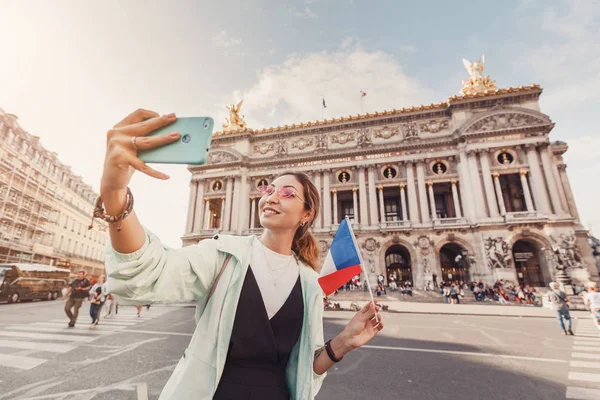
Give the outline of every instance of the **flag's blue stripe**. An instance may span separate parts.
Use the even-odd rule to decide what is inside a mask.
[[[331,245],[330,250],[331,255],[337,270],[339,270],[361,264],[358,254],[353,242],[349,228],[345,219],[342,220]]]

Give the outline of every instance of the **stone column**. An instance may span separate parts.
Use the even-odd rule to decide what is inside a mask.
[[[189,191],[188,208],[186,224],[186,233],[190,233],[193,231],[194,213],[194,209],[198,183],[197,181],[191,180],[189,186]]]
[[[569,209],[569,205],[561,177],[557,163],[552,163],[552,166],[554,178],[558,189],[563,211],[566,212],[570,213]]]
[[[462,218],[462,214],[459,199],[458,191],[456,185],[457,185],[457,181],[452,179],[451,184],[452,194],[454,203],[455,211],[456,218]]]
[[[231,231],[237,232],[237,227],[241,224],[240,217],[240,208],[241,188],[241,184],[240,177],[235,177],[234,181],[233,196],[232,207],[231,209],[230,228]]]
[[[219,227],[218,226],[219,231],[224,231],[225,229],[225,222],[227,219],[226,211],[227,205],[227,198],[222,198],[221,201],[221,215]]]
[[[579,216],[574,199],[574,198],[566,170],[566,165],[562,164],[559,169],[561,179],[566,196],[569,210],[572,217],[579,221]]]
[[[251,212],[250,229],[255,229],[256,210],[256,198],[253,197],[251,201]]]
[[[359,210],[358,209],[358,205],[357,190],[356,188],[352,188],[353,198],[353,205],[354,215],[354,219],[353,223],[358,223],[358,218],[357,218]]]
[[[520,174],[522,186],[524,192],[526,204],[527,211],[534,211],[533,200],[532,202],[531,191],[530,193],[527,177],[527,172],[525,171],[521,171]]]
[[[543,172],[547,182],[550,195],[550,198],[552,205],[555,214],[560,215],[564,213],[562,208],[557,185],[554,177],[552,168],[552,164],[549,153],[548,146],[540,147],[540,155],[542,163],[543,168]]]
[[[484,185],[485,193],[487,201],[488,208],[490,213],[490,217],[498,217],[499,215],[498,208],[494,192],[494,185],[492,179],[489,158],[489,151],[483,151],[478,154],[480,154],[480,161],[482,169],[482,174]]]
[[[407,212],[405,188],[405,185],[400,185],[400,189],[401,207],[401,220],[406,222],[407,218]]]
[[[460,192],[464,207],[465,216],[472,221],[474,220],[474,203],[472,198],[473,194],[471,187],[469,170],[467,161],[467,157],[466,153],[463,148],[459,153],[459,160],[458,170],[460,185]]]
[[[365,180],[365,171],[364,167],[357,168],[359,187],[360,213],[358,221],[362,228],[369,226],[368,213],[367,194],[367,190]],[[371,220],[371,225],[373,224],[373,220]],[[369,191],[372,188],[369,186]],[[369,181],[369,185],[372,184]]]
[[[380,224],[383,226],[384,225],[386,221],[385,214],[385,209],[383,191],[383,186],[382,188],[381,186],[377,188],[379,197],[380,220]]]
[[[414,167],[412,162],[406,162],[406,173],[408,190],[408,194],[409,206],[407,210],[409,214],[411,223],[415,224],[419,224],[419,214],[415,182],[414,171]]]
[[[323,175],[323,206],[324,228],[330,229],[332,223],[331,210],[331,203],[330,180],[330,176],[329,171],[325,171]]]
[[[193,227],[193,232],[199,231],[203,225],[203,221],[204,215],[203,211],[204,195],[204,186],[205,186],[203,181],[197,181],[197,191],[195,207],[195,211]]]
[[[486,207],[484,201],[484,196],[483,189],[481,183],[480,175],[477,160],[477,156],[475,152],[472,151],[467,153],[467,157],[468,161],[472,192],[474,196],[474,202],[476,211],[476,215],[483,218],[487,217]]]
[[[203,229],[209,229],[210,222],[212,219],[212,215],[210,212],[210,201],[209,199],[205,199],[204,214],[204,220]]]
[[[237,226],[237,234],[239,235],[249,228],[248,213],[249,202],[248,200],[250,188],[247,181],[247,177],[244,172],[240,178],[240,193],[237,201],[239,208],[239,213],[234,215],[239,215],[239,220]]]
[[[435,199],[432,182],[427,182],[428,194],[429,195],[430,211],[432,220],[438,220],[437,215],[436,208]]]
[[[367,171],[368,179],[368,192],[369,200],[370,222],[371,226],[377,227],[378,223],[377,206],[377,200],[375,182],[375,170],[374,166],[369,166]]]
[[[314,174],[314,182],[319,194],[319,197],[321,197],[322,190],[321,183],[321,171],[315,171]],[[321,229],[322,225],[322,220],[323,216],[321,214],[316,218],[315,223],[315,228],[317,229]]]
[[[224,205],[222,209],[223,224],[221,224],[220,231],[229,231],[230,227],[231,215],[231,204],[232,200],[233,182],[233,178],[227,178],[226,187],[226,195]]]
[[[427,195],[424,178],[424,161],[420,159],[417,163],[417,178],[418,184],[419,198],[421,217],[421,222],[425,223],[430,221],[429,214],[428,215]]]
[[[332,192],[333,196],[333,224],[336,225],[339,223],[338,220],[339,218],[338,211],[337,190],[334,189]]]
[[[534,200],[537,209],[545,214],[551,214],[550,206],[545,186],[544,180],[539,163],[539,160],[536,147],[532,145],[526,146],[526,153],[529,166]]]
[[[499,181],[499,175],[498,173],[494,173],[493,178],[494,178],[494,182],[496,194],[498,201],[499,206],[500,208],[500,212],[502,216],[506,215],[506,209],[505,205],[502,191],[500,182]]]

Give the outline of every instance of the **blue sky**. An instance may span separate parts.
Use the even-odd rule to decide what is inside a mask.
[[[243,113],[252,129],[321,119],[321,95],[327,99],[326,117],[360,113],[359,89],[367,92],[363,110],[374,111],[441,101],[458,92],[466,73],[461,61],[463,57],[473,61],[486,54],[486,72],[502,87],[539,83],[544,89],[540,105],[557,125],[550,138],[569,142],[568,170],[585,226],[600,229],[595,203],[600,191],[593,183],[600,169],[596,155],[600,149],[595,115],[600,105],[600,1],[547,1],[541,0],[499,1],[362,1],[354,0],[238,1],[23,1],[3,0],[0,18],[0,35],[3,39],[3,61],[0,65],[0,107],[19,116],[22,124],[97,190],[99,186],[106,130],[130,111],[141,107],[184,115],[212,115],[220,125],[226,114],[225,104],[244,98]],[[140,175],[134,177],[132,188],[136,195],[136,207],[143,222],[172,246],[178,246],[184,229],[189,175],[183,167],[170,166],[162,169],[173,177],[169,182],[158,182]],[[156,207],[172,209],[170,215],[157,215]],[[156,203],[160,193],[173,193]]]

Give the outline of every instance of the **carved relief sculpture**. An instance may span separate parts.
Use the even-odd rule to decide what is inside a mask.
[[[507,242],[501,237],[494,238],[488,237],[485,241],[485,248],[488,261],[488,264],[491,269],[500,268],[508,268],[510,263],[511,256],[511,252]]]
[[[449,127],[449,122],[446,120],[432,120],[426,123],[421,123],[419,126],[421,131],[423,132],[436,133],[440,131]]]
[[[318,134],[315,138],[315,149],[318,150],[324,150],[328,149],[328,140],[327,135],[323,133],[324,134]]]
[[[548,123],[536,117],[524,114],[514,113],[505,113],[501,114],[493,115],[476,122],[467,129],[466,133],[482,132],[498,130],[518,128],[518,127],[547,125]]]
[[[431,240],[426,236],[422,235],[414,242],[414,246],[419,249],[422,260],[422,264],[423,272],[427,275],[431,273],[430,264],[431,248],[433,244]]]
[[[413,122],[410,122],[402,124],[403,138],[405,140],[409,139],[418,138],[418,129],[417,125]]]
[[[371,273],[375,273],[375,265],[374,261],[375,251],[380,247],[380,243],[374,238],[367,238],[363,244],[362,248],[367,251],[366,257]]]
[[[380,130],[375,131],[375,137],[378,138],[389,139],[394,136],[396,136],[399,132],[399,128],[391,128],[385,127],[382,129],[378,129]]]
[[[489,76],[484,77],[483,72],[485,65],[485,55],[483,55],[481,61],[476,61],[472,63],[465,59],[462,60],[465,67],[470,75],[469,79],[462,82],[463,86],[461,90],[463,95],[471,95],[485,92],[488,90],[492,90],[496,89],[495,81],[491,80]]]
[[[580,268],[584,268],[580,252],[575,242],[576,240],[574,233],[569,235],[563,233],[559,235],[560,240],[555,239],[552,235],[550,237],[553,243],[553,250],[556,257],[557,263],[556,270],[563,270]]]
[[[209,152],[208,159],[208,164],[213,164],[222,163],[233,162],[238,161],[236,157],[233,155],[229,153],[222,151],[218,151],[217,150]]]
[[[274,144],[272,143],[262,143],[259,145],[255,145],[253,148],[254,152],[258,152],[263,155],[268,153],[269,152],[274,150]]]
[[[367,128],[362,128],[358,130],[357,129],[356,135],[357,133],[357,146],[361,147],[362,146],[371,145],[372,143],[372,136],[370,130]]]
[[[303,150],[308,147],[313,145],[313,139],[311,138],[301,138],[291,143],[292,144],[292,148],[296,148],[300,150]]]
[[[355,135],[356,134],[352,133],[343,132],[338,135],[332,135],[331,138],[331,142],[334,143],[345,144],[355,140]]]
[[[275,144],[275,154],[278,155],[287,155],[288,153],[288,145],[286,140],[280,139]]]

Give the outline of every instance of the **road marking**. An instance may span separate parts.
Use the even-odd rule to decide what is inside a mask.
[[[164,335],[185,336],[193,336],[193,334],[189,333],[183,333],[171,332],[159,331],[141,330],[137,330],[127,329],[120,332],[121,333],[136,333],[151,334]]]
[[[579,351],[596,352],[600,352],[600,348],[598,347],[579,346],[573,346],[573,350],[575,351]]]
[[[72,329],[66,328],[54,328],[33,326],[21,325],[15,325],[4,328],[8,330],[30,331],[41,332],[56,333],[60,333],[69,335],[74,334],[104,335],[113,333],[115,331],[100,331],[95,329],[91,329],[87,328],[87,330],[79,329],[76,331]]]
[[[577,361],[571,361],[570,364],[571,367],[590,368],[595,368],[600,369],[600,362]]]
[[[0,366],[10,367],[19,369],[24,370],[29,370],[38,366],[42,364],[48,360],[36,358],[6,354],[0,354]]]
[[[600,341],[595,341],[584,339],[574,340],[574,345],[579,346],[581,345],[586,346],[600,346]]]
[[[572,353],[571,356],[573,358],[594,359],[598,359],[599,356],[596,354],[579,353],[575,352],[576,353]]]
[[[386,346],[365,345],[360,348],[365,348],[389,350],[406,351],[430,353],[450,354],[481,357],[488,357],[512,359],[547,362],[562,363],[567,363],[567,360],[557,359],[542,358],[523,356],[510,355],[502,354],[486,353],[470,352],[460,351],[440,350],[417,348],[396,347]]]
[[[600,374],[589,373],[573,372],[569,372],[568,379],[571,380],[579,380],[583,381],[600,383]]]
[[[78,342],[89,342],[94,341],[97,337],[88,336],[66,335],[55,334],[37,333],[30,332],[8,331],[0,331],[0,336],[9,337],[26,338],[30,339],[53,340],[60,340]]]
[[[50,343],[30,342],[14,340],[4,340],[0,339],[0,348],[13,348],[44,351],[48,352],[65,353],[75,349],[75,347],[67,345],[54,343]]]
[[[36,322],[29,324],[34,326],[51,327],[56,327],[60,326],[64,329],[62,330],[74,332],[73,331],[79,332],[80,331],[84,332],[85,331],[89,331],[89,328],[84,325],[78,325],[73,328],[68,328],[64,323],[52,322]],[[101,330],[105,330],[116,331],[127,328],[125,326],[110,326],[110,327],[99,324],[93,329],[96,331]]]
[[[137,324],[135,323],[127,322],[107,321],[101,320],[99,324],[104,325],[113,325],[132,326]],[[67,324],[62,320],[54,320],[49,322],[58,322],[56,323],[62,322],[64,326],[65,325]],[[89,321],[83,322],[78,322],[81,324],[88,325],[92,322],[88,320]]]
[[[146,383],[144,382],[137,384],[137,400],[148,400],[148,388]]]
[[[566,397],[567,399],[590,400],[595,400],[600,399],[600,390],[598,389],[583,388],[575,387],[567,387]]]

